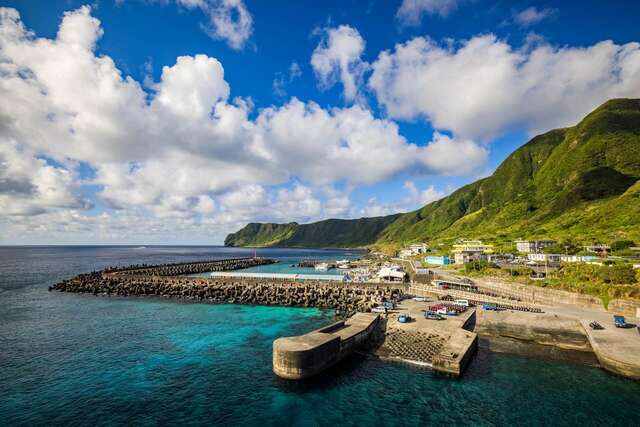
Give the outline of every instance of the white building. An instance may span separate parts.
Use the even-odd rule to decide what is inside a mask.
[[[593,245],[588,245],[583,247],[586,251],[594,253],[602,254],[603,253],[605,254],[611,251],[611,247],[609,245],[603,244],[597,244]]]
[[[468,262],[472,262],[481,261],[487,260],[488,255],[482,250],[453,250],[455,264],[463,264]]]
[[[527,255],[529,260],[541,264],[560,264],[562,255],[558,254],[531,253]]]
[[[410,246],[399,251],[398,256],[401,258],[409,258],[416,255],[423,254],[427,252],[428,246],[426,243],[419,243],[415,244],[411,244]]]
[[[556,243],[555,241],[551,240],[521,240],[516,242],[516,247],[519,252],[526,253],[538,253],[542,252],[545,248],[550,246]]]
[[[562,262],[571,263],[583,262],[584,260],[582,256],[576,255],[561,255],[560,259],[561,259]]]
[[[389,267],[383,267],[378,271],[377,275],[378,279],[388,281],[392,281],[403,282],[405,278],[406,273],[395,268]]]

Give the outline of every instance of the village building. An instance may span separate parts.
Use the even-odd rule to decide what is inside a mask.
[[[584,250],[588,252],[600,254],[605,254],[611,251],[611,247],[609,245],[603,244],[596,244],[594,245],[589,245],[583,246]]]
[[[425,243],[415,243],[417,244],[412,244],[398,252],[398,256],[401,258],[410,258],[410,257],[426,253],[428,249],[428,245]]]
[[[516,248],[519,252],[526,253],[541,253],[546,248],[556,243],[556,241],[552,240],[519,240],[515,242],[516,244]]]
[[[488,259],[488,254],[493,253],[493,245],[483,243],[482,241],[474,240],[463,240],[453,245],[452,251],[455,264],[463,264],[468,262],[485,261]]]
[[[426,264],[437,265],[446,265],[450,264],[450,258],[447,256],[427,256],[423,259]]]
[[[476,250],[453,250],[455,264],[464,264],[468,262],[472,262],[485,261],[488,259],[488,255],[482,250],[474,249]]]
[[[530,262],[534,262],[539,264],[554,265],[560,264],[562,256],[563,255],[557,254],[534,253],[532,254],[528,254],[528,258]]]

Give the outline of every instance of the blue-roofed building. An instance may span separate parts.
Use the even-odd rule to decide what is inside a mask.
[[[424,262],[428,264],[435,265],[446,265],[450,264],[450,261],[448,256],[427,256],[424,258]]]

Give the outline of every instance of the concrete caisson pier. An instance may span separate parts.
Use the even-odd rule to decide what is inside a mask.
[[[308,378],[318,374],[343,359],[364,343],[378,324],[379,315],[371,313],[358,313],[345,321],[338,322],[323,328],[313,331],[301,336],[287,337],[276,339],[273,344],[273,372],[281,378],[296,380]]]

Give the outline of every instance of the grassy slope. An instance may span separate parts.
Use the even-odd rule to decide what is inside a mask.
[[[491,176],[461,188],[447,197],[407,214],[358,220],[330,220],[304,225],[251,224],[228,238],[225,243],[234,245],[344,247],[364,246],[393,247],[416,241],[449,241],[462,236],[480,238],[490,241],[543,237],[559,239],[570,238],[579,242],[602,241],[625,238],[640,242],[640,100],[621,99],[609,101],[598,108],[573,128],[554,130],[536,137],[510,155]]]
[[[238,246],[270,246],[293,247],[363,247],[373,244],[384,229],[397,219],[399,215],[389,215],[389,216],[349,220],[331,219],[309,224],[300,225],[296,223],[284,224],[262,224],[252,223],[237,232],[228,236],[225,240],[225,245]]]

